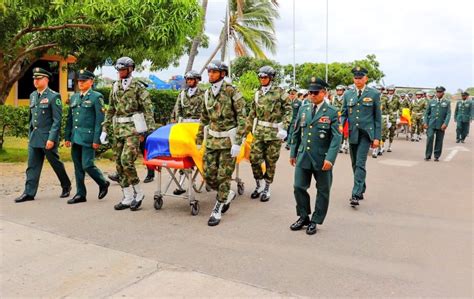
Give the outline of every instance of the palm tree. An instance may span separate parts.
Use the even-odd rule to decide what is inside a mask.
[[[201,70],[201,74],[209,62],[212,60],[219,50],[221,50],[221,59],[224,60],[226,54],[227,42],[230,38],[234,43],[234,49],[236,56],[247,56],[250,52],[257,58],[267,59],[263,49],[269,50],[273,54],[276,50],[276,43],[274,22],[279,16],[278,9],[278,4],[276,0],[271,1],[267,0],[229,0],[230,4],[230,18],[227,17],[221,32],[218,45]],[[229,36],[227,33],[227,21],[230,21],[229,32]]]
[[[194,62],[194,60],[198,53],[198,48],[200,44],[202,39],[202,35],[204,32],[204,28],[207,9],[208,4],[208,0],[203,0],[202,3],[202,17],[201,22],[202,20],[201,26],[201,30],[200,32],[193,40],[190,52],[186,69],[186,73],[192,69]]]

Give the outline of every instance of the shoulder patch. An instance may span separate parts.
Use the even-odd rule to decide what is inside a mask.
[[[61,106],[62,104],[61,100],[62,99],[58,98],[56,100],[56,105]]]

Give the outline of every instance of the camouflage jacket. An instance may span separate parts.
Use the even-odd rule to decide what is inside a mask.
[[[406,100],[400,100],[400,106],[399,111],[400,115],[402,114],[402,110],[405,108],[407,108],[411,110],[411,103],[409,99],[404,99]]]
[[[332,101],[331,105],[337,109],[339,112],[342,108],[343,102],[343,96],[341,96],[335,95]]]
[[[118,81],[114,83],[109,97],[109,107],[105,114],[105,120],[102,125],[102,130],[108,132],[109,127],[113,125],[113,134],[117,137],[124,137],[138,134],[137,133],[133,121],[123,123],[119,123],[114,120],[117,118],[121,118],[130,117],[137,113],[143,113],[149,131],[153,131],[155,127],[153,107],[149,94],[144,85],[140,82],[132,79],[132,81],[126,90],[123,89],[121,82]]]
[[[258,140],[278,140],[277,134],[278,128],[269,127],[262,124],[258,124],[258,121],[274,124],[281,123],[280,127],[286,130],[290,124],[292,115],[292,108],[290,98],[289,100],[288,95],[281,87],[272,86],[265,95],[261,89],[256,91],[254,99],[252,102],[248,117],[247,118],[245,130],[246,133],[253,131],[254,137]]]
[[[418,114],[420,115],[424,113],[426,109],[427,104],[427,100],[423,98],[414,101],[411,106],[411,113],[414,114]]]
[[[196,144],[202,144],[205,133],[205,128],[217,132],[225,132],[236,127],[236,142],[240,145],[244,137],[245,121],[245,102],[239,90],[227,82],[223,82],[221,88],[216,96],[214,96],[211,87],[205,91],[202,103],[200,124],[196,138]],[[215,149],[230,149],[232,145],[230,138],[216,138],[207,133],[206,148]]]
[[[180,118],[185,119],[200,119],[201,115],[202,107],[202,103],[204,100],[204,93],[201,89],[197,88],[193,96],[189,96],[187,92],[188,89],[181,91],[178,96],[175,106],[173,118],[178,122]]]

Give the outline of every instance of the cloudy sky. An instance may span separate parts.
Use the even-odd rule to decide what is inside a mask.
[[[474,6],[470,0],[393,0],[329,0],[329,62],[346,62],[364,58],[368,54],[375,54],[381,65],[381,69],[386,74],[384,81],[386,85],[393,84],[401,86],[430,87],[442,84],[451,92],[474,85],[473,78],[473,16]],[[293,60],[293,1],[296,5],[296,63],[313,62],[324,62],[326,45],[326,0],[279,0],[280,6],[279,10],[280,16],[276,23],[276,33],[278,44],[277,53],[268,57],[284,64],[291,64]],[[216,46],[218,37],[226,7],[226,0],[209,0],[206,25],[206,32],[210,38],[210,49],[200,49],[200,55],[195,59],[194,69],[200,69]],[[171,68],[158,72],[158,76],[165,80],[176,74],[183,74],[188,58],[183,56],[179,68]],[[104,75],[115,77],[113,68],[104,68]],[[148,75],[147,71],[139,75]]]

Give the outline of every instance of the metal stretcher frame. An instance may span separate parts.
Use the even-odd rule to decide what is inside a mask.
[[[398,138],[400,133],[403,131],[405,135],[405,139],[408,140],[411,136],[411,128],[407,120],[403,118],[399,118],[399,121],[396,128],[397,128],[396,137]]]

